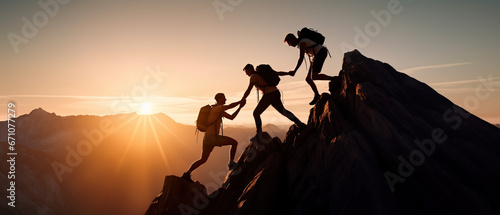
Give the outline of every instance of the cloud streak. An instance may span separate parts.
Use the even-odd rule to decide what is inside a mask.
[[[474,80],[470,80],[454,81],[447,82],[431,83],[428,85],[433,86],[443,86],[441,87],[449,86],[462,85],[464,84],[477,83],[481,81],[480,79],[472,79]],[[490,80],[493,85],[497,86],[500,82],[495,81],[494,83],[493,80],[500,80],[500,77],[494,77],[496,78],[487,79]]]
[[[419,71],[432,69],[436,69],[454,67],[466,65],[473,64],[470,62],[462,62],[460,63],[445,64],[437,65],[433,65],[416,67],[408,69],[406,69],[401,71],[402,73],[411,74],[416,72]]]

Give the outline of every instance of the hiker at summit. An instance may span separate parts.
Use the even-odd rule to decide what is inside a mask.
[[[242,69],[250,78],[249,85],[242,98],[241,101],[245,101],[253,87],[256,86],[258,89],[257,94],[259,90],[263,93],[262,97],[253,112],[253,114],[256,126],[256,130],[257,134],[253,139],[257,137],[262,134],[262,121],[260,115],[271,105],[280,113],[295,123],[298,127],[303,128],[307,126],[299,120],[295,115],[286,109],[285,109],[281,100],[281,94],[277,87],[280,80],[279,76],[290,75],[290,72],[280,72],[275,71],[268,65],[264,64],[257,66],[255,71],[253,64],[248,64]]]
[[[196,161],[190,166],[189,170],[182,175],[183,178],[191,182],[194,182],[191,178],[191,172],[206,162],[215,146],[219,147],[227,145],[231,145],[230,156],[230,161],[228,165],[230,171],[236,167],[234,160],[238,143],[236,140],[230,137],[219,135],[221,129],[222,117],[232,120],[237,116],[243,106],[245,105],[246,101],[244,100],[225,105],[226,101],[226,96],[222,93],[217,93],[215,96],[216,104],[211,106],[209,105],[203,107],[198,118],[197,124],[197,128],[202,131],[205,131],[202,148],[202,154],[200,159]],[[233,108],[239,105],[238,109],[231,115],[225,111]],[[203,119],[204,122],[199,122],[201,114],[205,116]],[[205,108],[209,109],[203,114],[201,113]]]
[[[313,105],[319,100],[320,96],[314,80],[331,80],[332,77],[324,74],[320,74],[325,60],[329,53],[327,48],[323,44],[324,40],[324,36],[317,32],[308,28],[303,28],[302,30],[297,32],[298,39],[294,34],[290,33],[285,36],[284,42],[290,46],[299,48],[299,57],[298,61],[294,70],[290,71],[290,75],[294,76],[297,70],[299,69],[303,62],[305,53],[309,55],[310,62],[310,66],[305,80],[310,86],[314,93],[314,99],[308,104]]]

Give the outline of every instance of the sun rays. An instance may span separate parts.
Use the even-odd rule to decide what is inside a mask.
[[[128,153],[132,145],[140,125],[141,125],[145,117],[141,117],[137,120],[139,120],[135,127],[131,137],[129,141],[126,146],[125,151],[121,157],[119,162],[114,172],[115,176],[117,174],[121,167],[124,161],[124,160]]]
[[[127,159],[132,159],[134,153],[139,153],[136,149],[141,149],[149,147],[153,147],[148,144],[154,144],[161,158],[165,171],[169,172],[171,168],[164,149],[164,144],[168,143],[163,142],[158,133],[159,131],[157,127],[160,126],[161,133],[165,130],[172,136],[174,140],[178,141],[179,139],[175,133],[171,131],[169,127],[162,122],[156,115],[146,115],[134,115],[125,120],[120,126],[118,126],[117,130],[121,130],[128,126],[133,125],[133,129],[131,133],[130,137],[124,146],[125,149],[121,155],[117,165],[114,171],[115,176],[119,173],[125,163],[127,163]],[[142,155],[145,156],[147,159],[147,155]],[[155,155],[150,155],[151,157]]]

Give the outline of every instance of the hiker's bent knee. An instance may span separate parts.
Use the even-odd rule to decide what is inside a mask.
[[[312,73],[311,76],[312,79],[315,80],[319,77],[319,73]]]
[[[307,76],[305,79],[306,82],[311,83],[313,80],[311,76]]]
[[[254,110],[253,113],[253,117],[255,118],[259,118],[261,113],[260,113],[256,110]]]
[[[205,164],[203,163],[207,162],[208,158],[202,158],[199,160],[200,164]]]

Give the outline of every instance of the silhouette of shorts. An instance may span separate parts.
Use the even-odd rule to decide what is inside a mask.
[[[313,73],[320,73],[322,69],[324,63],[326,59],[328,53],[328,49],[326,47],[322,47],[316,54],[313,59],[311,63],[310,69],[311,69]]]
[[[206,134],[204,135],[203,144],[203,151],[207,151],[211,152],[214,148],[215,146],[220,147],[224,145],[230,145],[234,142],[237,142],[234,139],[226,136],[217,135],[213,134]]]

